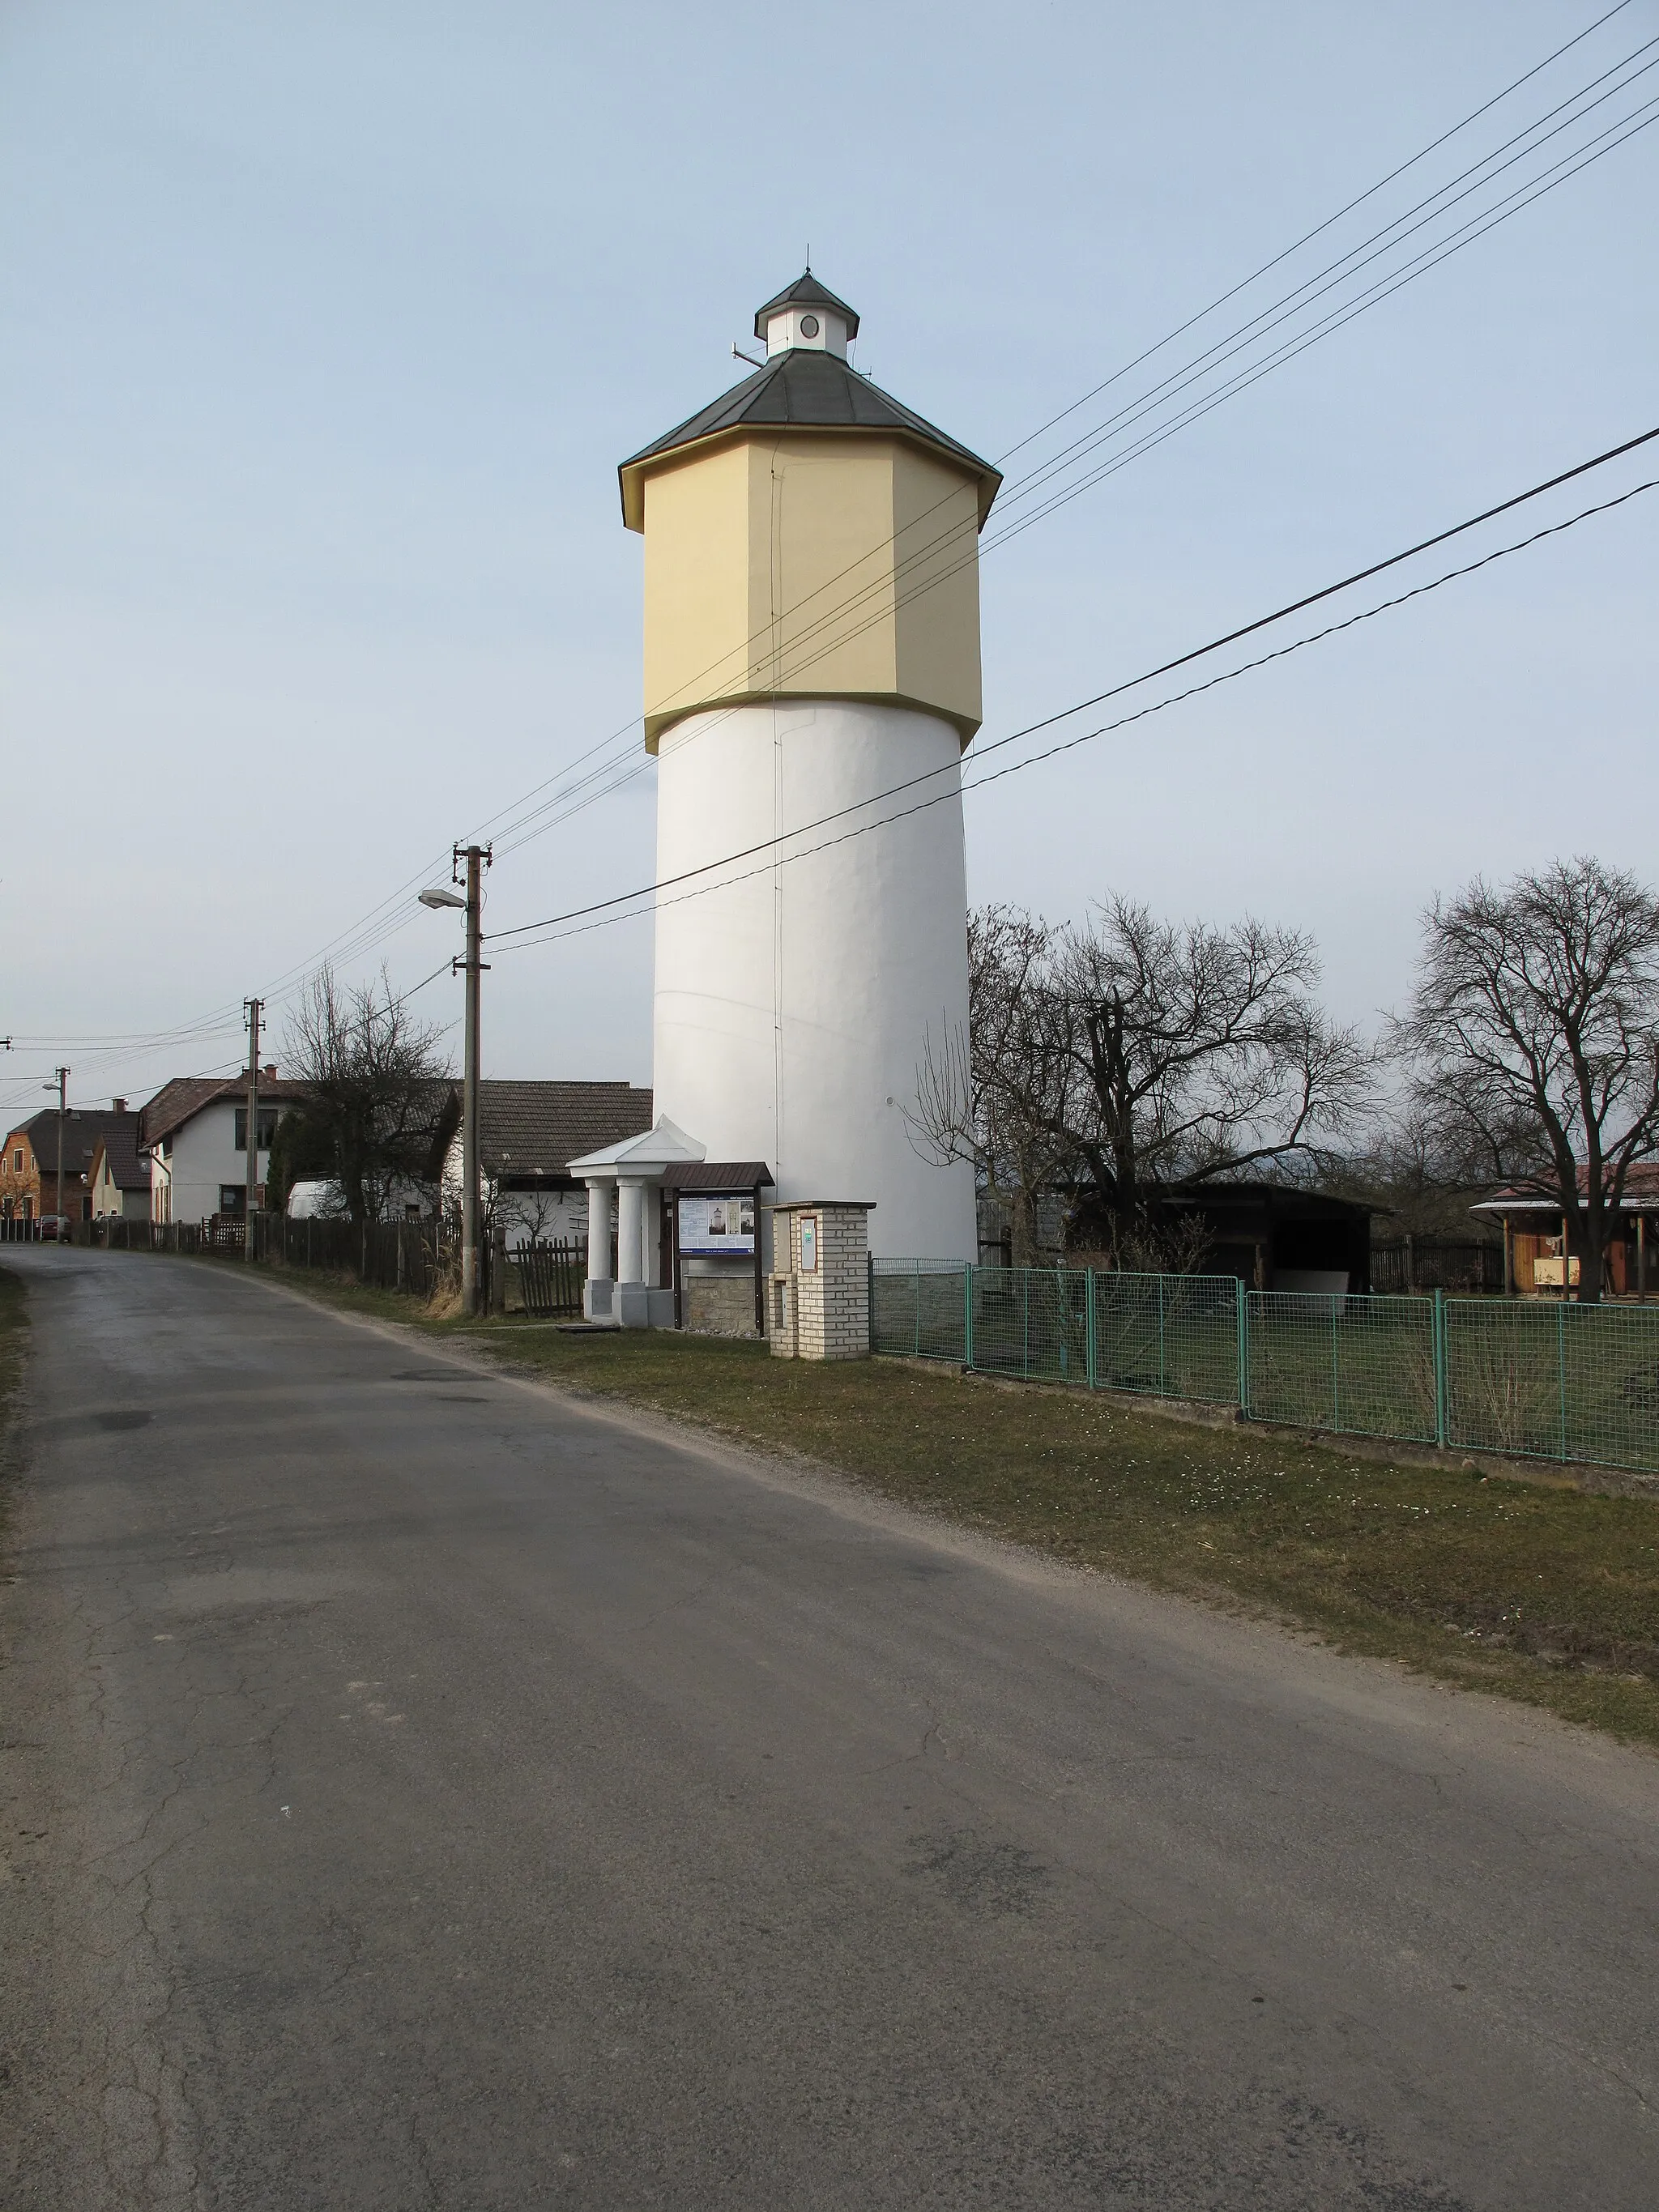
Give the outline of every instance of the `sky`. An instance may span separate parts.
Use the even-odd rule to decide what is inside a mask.
[[[266,996],[279,1060],[285,993],[332,945],[343,975],[420,983],[453,951],[454,921],[413,902],[451,846],[607,740],[640,774],[502,855],[489,877],[489,928],[532,921],[650,880],[655,776],[639,742],[641,540],[621,527],[615,465],[748,374],[730,348],[804,262],[861,313],[859,367],[975,450],[998,459],[1605,13],[1542,0],[1146,8],[1117,4],[753,6],[283,0],[0,0],[0,769],[9,796],[0,878],[0,1112],[21,1119],[60,1060],[82,1105],[240,1061],[243,996]],[[1422,908],[1435,893],[1581,851],[1656,878],[1659,491],[1347,633],[1000,783],[966,803],[969,894],[1072,920],[1116,891],[1175,919],[1257,916],[1314,934],[1335,1012],[1368,1026],[1408,992]],[[1022,532],[983,556],[986,742],[1115,684],[1659,423],[1658,129],[1644,132]],[[650,921],[639,920],[495,957],[485,983],[485,1074],[650,1079]],[[1659,0],[1632,0],[1548,70],[1005,466],[1012,481],[1659,34]],[[1331,605],[1339,617],[1659,474],[1638,453]],[[1576,128],[1581,139],[1659,94],[1659,68]],[[459,1019],[459,984],[441,974],[410,1002],[440,1024]]]

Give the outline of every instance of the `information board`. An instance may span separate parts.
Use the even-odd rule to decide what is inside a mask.
[[[755,1196],[751,1192],[729,1194],[682,1194],[678,1200],[678,1241],[681,1255],[693,1256],[753,1256],[755,1250]]]

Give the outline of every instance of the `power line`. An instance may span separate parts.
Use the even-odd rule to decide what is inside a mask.
[[[1366,294],[1337,309],[1311,331],[1302,334],[1266,360],[1246,369],[1220,390],[1203,397],[1170,423],[1158,426],[1126,452],[1117,455],[951,564],[910,587],[895,603],[901,608],[1004,544],[1285,363],[1477,240],[1659,119],[1659,114],[1650,114],[1644,122],[1627,115],[1600,136],[1613,141],[1592,154],[1580,148],[1553,167],[1566,172],[1546,184],[1534,179],[1498,205],[1500,211],[1487,210],[1398,270],[1383,278]],[[503,858],[645,774],[649,763],[627,757],[597,768],[574,792],[560,795],[574,802],[502,844]],[[793,680],[887,617],[888,608],[881,607],[852,629],[842,631],[805,658],[793,660],[786,673]],[[740,700],[717,712],[718,719],[702,724],[693,738],[702,736],[746,703]],[[1659,106],[1657,98],[1633,112],[1638,117]],[[832,617],[825,617],[811,628],[822,629]],[[869,589],[855,597],[870,598]]]
[[[1027,475],[1005,489],[1001,512],[1006,516],[1011,501],[1016,504],[1022,499],[1032,496],[1046,479],[1052,478],[1056,472],[1075,466],[1091,447],[1131,426],[1137,416],[1144,416],[1214,368],[1232,354],[1238,352],[1276,325],[1307,307],[1324,291],[1328,291],[1364,266],[1365,261],[1358,259],[1370,246],[1376,250],[1366,258],[1374,260],[1377,254],[1389,250],[1389,242],[1398,246],[1411,231],[1401,231],[1401,226],[1426,208],[1434,210],[1413,228],[1420,229],[1424,224],[1449,211],[1458,200],[1446,201],[1446,196],[1458,184],[1484,169],[1491,172],[1456,198],[1465,198],[1521,160],[1535,152],[1552,137],[1581,120],[1604,100],[1615,95],[1659,64],[1650,62],[1586,106],[1579,107],[1577,112],[1540,139],[1536,135],[1543,126],[1565,109],[1574,106],[1608,78],[1626,70],[1659,41],[1649,40],[1544,114],[1444,185],[1352,248],[1266,308],[1189,362],[1185,368],[1172,372],[1170,376],[1081,438]],[[1328,335],[1400,288],[1406,282],[1412,281],[1465,244],[1468,244],[1496,225],[1496,221],[1485,219],[1494,216],[1494,209],[1490,207],[1456,231],[1438,241],[1415,261],[1380,281],[1367,294],[1336,310],[1312,331],[1302,335],[1266,362],[1246,372],[1220,392],[1209,395],[1170,425],[1164,426],[1136,445],[1128,453],[1116,457],[1112,462],[1090,474],[1084,481],[1045,501],[1036,513],[1018,518],[1004,528],[1000,528],[979,547],[977,556],[988,554],[1076,497],[1123,466],[1204,414],[1289,360],[1322,337]],[[600,799],[622,787],[647,770],[644,763],[630,760],[621,775],[616,773],[619,763],[615,760],[601,762],[574,786],[556,794],[555,798],[509,826],[503,833],[502,856],[522,847],[553,827],[556,827]],[[918,528],[956,497],[954,494],[928,507],[879,544],[874,546],[784,611],[784,620],[796,614],[884,550],[896,544],[901,538]],[[884,576],[877,582],[863,586],[817,617],[792,641],[792,648],[799,654],[799,649],[860,605],[886,591],[889,580]],[[1547,170],[1538,173],[1508,198],[1520,204],[1510,208],[1507,200],[1496,203],[1496,208],[1508,210],[1495,220],[1504,220],[1541,195],[1541,191],[1530,190],[1530,186],[1538,185],[1541,178],[1552,176],[1556,168],[1567,168],[1567,175],[1556,179],[1557,183],[1563,183],[1590,162],[1576,158],[1598,142],[1595,138],[1582,144]],[[561,777],[592,756],[608,751],[622,740],[631,742],[638,723],[634,719],[568,763],[558,773]],[[739,646],[732,648],[689,681],[695,683],[716,673],[725,664],[740,654],[750,654],[771,626],[769,623]],[[831,651],[837,650],[863,633],[871,624],[866,621],[850,631],[841,633],[805,662],[797,659],[788,672],[795,677]],[[901,574],[905,568],[915,569],[933,555],[955,535],[957,526],[953,525],[917,550],[905,556],[899,565]],[[1050,420],[1049,427],[1091,398],[1171,341],[1166,337],[1099,386],[1084,399]],[[913,589],[900,604],[933,588],[957,572],[965,562],[959,561]],[[1217,306],[1242,290],[1254,279],[1246,279],[1180,327],[1171,337],[1204,319]],[[1533,139],[1533,143],[1494,171],[1490,168],[1499,155],[1524,139]],[[1389,177],[1348,205],[1356,206],[1423,156],[1418,155],[1392,173]],[[1567,49],[1564,47],[1515,83],[1522,83]],[[1346,208],[1306,235],[1301,244],[1340,219],[1340,214],[1349,211]],[[526,801],[551,783],[559,781],[559,777],[550,778],[524,795]],[[1453,136],[1465,125],[1460,125],[1424,149],[1425,154]],[[1473,112],[1477,116],[1496,104],[1507,94],[1500,94]],[[533,828],[538,817],[547,813],[556,806],[563,810]],[[1628,115],[1600,136],[1607,137],[1632,119]],[[1291,247],[1263,266],[1264,270],[1273,266],[1296,249]],[[1023,446],[1042,434],[1041,429],[1019,443]],[[1612,145],[1602,149],[1603,153],[1613,150]],[[492,823],[501,821],[500,814],[491,818]],[[885,609],[877,619],[885,618]],[[1600,154],[1592,155],[1589,159],[1601,159]],[[1568,46],[1578,43],[1578,40],[1569,41]],[[1436,209],[1436,201],[1445,203]],[[1330,280],[1322,286],[1321,278]],[[1579,34],[1579,38],[1589,35],[1588,32]],[[1637,135],[1632,131],[1625,136]],[[1009,452],[1019,450],[1018,446]]]
[[[1311,240],[1330,228],[1346,216],[1456,136],[1534,77],[1622,11],[1628,0],[1620,0],[1620,3],[1582,31],[1471,112],[1376,182],[1260,266],[1185,320],[1087,392],[1011,447],[999,459],[1003,462],[1031,443],[1111,386],[1193,328]],[[629,766],[629,773],[617,782],[605,784],[604,789],[589,791],[589,787],[613,772],[616,763],[602,761],[572,788],[558,793],[541,808],[535,809],[521,822],[510,822],[497,836],[504,854],[543,833],[543,829],[531,829],[537,816],[572,799],[580,799],[584,805],[606,795],[645,770],[637,763]],[[632,740],[639,722],[636,716],[562,765],[557,773],[527,790],[519,800],[499,811],[480,827],[493,829],[550,786],[560,781],[585,762],[604,753],[623,740]],[[793,616],[853,574],[862,564],[908,532],[921,526],[947,501],[940,501],[912,520],[879,545],[873,547],[785,611],[786,618]],[[1298,293],[1318,280],[1318,276],[1326,275],[1358,253],[1417,211],[1414,207],[1380,232],[1364,240],[1334,264],[1297,289]],[[1529,125],[1518,136],[1525,137],[1540,128],[1565,106],[1571,105],[1614,71],[1606,71],[1569,97],[1569,101],[1561,103]],[[765,630],[757,631],[744,645],[713,662],[691,680],[695,682],[715,673],[734,653],[750,652],[757,641],[764,639]],[[830,608],[813,625],[818,627],[848,610],[862,594],[854,593],[851,599]],[[583,809],[580,805],[568,806],[552,821],[543,825],[544,829],[554,827]],[[1647,49],[1644,46],[1614,65],[1614,70],[1622,69]],[[1467,170],[1431,198],[1439,197],[1472,172]],[[1008,492],[1018,496],[1022,483],[1030,481],[1029,477],[1007,488]],[[1497,157],[1495,153],[1486,156],[1474,167],[1480,167]],[[1500,152],[1517,142],[1513,137],[1496,151]],[[1273,312],[1272,307],[1261,311],[1264,316]],[[1286,299],[1295,299],[1297,294],[1285,295]],[[1043,467],[1053,467],[1052,460]],[[1247,330],[1253,326],[1248,324],[1243,327]],[[924,556],[931,548],[923,548]],[[1429,203],[1419,202],[1419,208]],[[1252,320],[1261,321],[1261,315]],[[1284,306],[1283,300],[1275,305]]]
[[[1286,303],[1299,301],[1304,308],[1312,301],[1304,295],[1324,277],[1353,262],[1369,246],[1389,238],[1403,223],[1437,201],[1444,201],[1446,193],[1480,170],[1489,168],[1498,155],[1531,137],[1535,142],[1512,160],[1524,159],[1526,153],[1535,152],[1544,142],[1534,136],[1548,121],[1584,100],[1591,90],[1626,69],[1650,47],[1654,41],[1647,41],[1383,228],[1373,234],[1274,304],[1261,312],[1226,338],[1221,339],[1183,370],[1179,370],[1115,415],[1007,488],[1015,504],[1039,490],[1045,481],[1052,481],[1057,472],[1073,466],[1105,437],[1118,435],[1155,405],[1167,403],[1176,393],[1167,388],[1173,386],[1176,391],[1206,373],[1206,362],[1211,369],[1220,365],[1212,357],[1223,348],[1233,344],[1233,351],[1253,342],[1247,334],[1254,331],[1257,338],[1266,333],[1259,326],[1273,315],[1280,322],[1300,309]],[[1273,270],[1451,140],[1625,10],[1630,0],[1621,1],[1333,214],[1226,290],[1109,376],[1012,446],[999,458],[1006,462],[1223,307]],[[1495,222],[1508,219],[1507,214],[1487,221],[1478,216],[1465,228],[1474,234],[1450,246],[1443,240],[1421,257],[1423,267],[1410,268],[1403,275],[1397,271],[1372,289],[1374,295],[1344,306],[1310,333],[1304,333],[1269,359],[1243,372],[1221,391],[1195,403],[1172,422],[1153,429],[1126,452],[1092,471],[1079,483],[1054,495],[1030,514],[1012,519],[1007,527],[1000,529],[974,556],[995,550],[1496,225]],[[635,718],[566,763],[554,776],[532,787],[487,819],[481,829],[519,814],[520,819],[509,823],[507,836],[509,841],[502,847],[504,856],[623,787],[647,771],[648,763],[640,760],[596,759],[625,739],[632,739],[638,719]],[[410,890],[442,862],[437,857],[330,940],[319,952],[266,985],[268,995],[289,997],[315,974],[320,963],[330,959],[356,959],[386,942],[402,929],[410,917],[402,911],[402,904]],[[100,1065],[108,1066],[119,1059],[136,1057],[140,1052],[165,1050],[171,1044],[228,1033],[235,1022],[235,1010],[228,1006],[199,1019],[149,1036],[133,1036],[108,1041],[112,1045],[131,1048],[100,1059]],[[596,760],[587,775],[526,815],[521,812],[527,802],[570,774],[585,761]],[[809,641],[814,631],[854,609],[864,593],[854,593],[817,619],[805,633]],[[793,614],[843,579],[872,555],[863,556],[810,594],[787,612]],[[824,653],[848,642],[868,624],[861,624],[846,637],[838,638],[810,659],[789,671],[796,676]],[[954,568],[930,578],[900,603],[908,604],[908,599],[945,580],[948,574],[955,573]],[[923,548],[919,554],[907,556],[906,564],[913,568],[928,557],[940,541]],[[1605,100],[1634,82],[1634,76],[1645,73],[1638,70],[1601,97]],[[1549,137],[1580,120],[1590,111],[1583,106]],[[927,520],[927,514],[915,518],[905,527],[908,532]],[[1574,154],[1554,166],[1560,168],[1575,159]],[[704,674],[712,673],[721,663],[712,663]],[[1609,132],[1601,134],[1605,137],[1621,126],[1612,125]],[[1004,514],[1008,511],[1009,499],[1004,498]],[[1529,191],[1526,185],[1512,198]],[[1521,198],[1521,205],[1530,204],[1530,198]],[[797,651],[805,639],[793,641]],[[895,532],[891,544],[905,533]],[[1568,175],[1577,173],[1577,167],[1569,168]],[[1331,278],[1333,283],[1343,281],[1340,276]],[[412,988],[416,990],[425,988],[425,981]],[[1532,191],[1531,198],[1541,197],[1541,191]],[[1520,207],[1510,208],[1509,213],[1520,212]],[[1601,154],[1589,155],[1590,160],[1602,158]],[[1443,214],[1449,210],[1443,205],[1437,212]],[[1387,246],[1378,246],[1377,252],[1388,251]],[[1603,153],[1613,150],[1612,145],[1602,149]],[[1578,167],[1589,166],[1588,161],[1580,161]],[[1554,189],[1554,185],[1542,186],[1544,190]],[[1558,178],[1557,183],[1565,182],[1565,177]],[[872,553],[879,553],[881,547],[872,549]],[[1349,275],[1358,272],[1348,267]],[[1482,181],[1492,182],[1491,175]],[[428,983],[435,975],[424,979]],[[550,819],[538,818],[550,815]]]
[[[1617,0],[1619,3],[1377,181],[1193,316],[1000,456],[1000,464],[1066,419],[1276,267],[1446,143],[1624,10],[1630,0]]]
[[[975,761],[1222,649],[1487,522],[1659,438],[1657,426],[1427,538],[1121,683],[979,749]],[[777,836],[758,842],[713,861],[585,907],[489,934],[489,941],[510,950],[504,941],[604,913],[748,859],[955,770],[957,763],[934,769]],[[1593,507],[1575,521],[1605,510]]]
[[[1170,423],[1160,426],[1126,453],[1115,457],[1079,483],[1060,493],[1034,514],[1020,518],[959,560],[951,568],[929,577],[925,583],[914,586],[896,602],[904,606],[952,574],[993,551],[1129,463],[1297,355],[1413,281],[1531,204],[1622,143],[1622,137],[1583,160],[1552,184],[1539,184],[1526,199],[1518,197],[1529,189],[1524,185],[1509,198],[1520,200],[1518,204],[1497,204],[1504,212],[1486,211],[1486,216],[1474,218],[1458,233],[1450,234],[1453,243],[1442,240],[1413,263],[1382,279],[1368,293],[1335,310],[1322,324],[1290,342],[1275,355],[1244,371],[1218,392],[1207,395]],[[884,608],[851,631],[842,633],[807,659],[793,665],[788,673],[794,678],[832,651],[837,651],[887,615]],[[1625,133],[1630,137],[1659,120],[1656,113]],[[1639,115],[1659,106],[1658,96],[1634,112]],[[1606,137],[1632,119],[1628,115],[1601,136]],[[1557,167],[1576,158],[1570,155]]]
[[[1188,689],[963,785],[963,792],[975,791],[1188,701],[1456,580],[1659,487],[1658,478],[1643,483],[1614,497],[1384,602]],[[818,854],[946,802],[953,793],[946,790],[872,823],[858,825],[820,843],[766,862],[736,877],[723,878],[719,884],[680,892],[677,896],[623,914],[612,914],[520,944],[501,947],[504,951],[524,950],[627,921],[770,872],[775,868]],[[790,835],[803,835],[818,824],[809,824]],[[860,805],[877,804],[882,794]]]
[[[1073,465],[1126,419],[1131,421],[1164,397],[1170,397],[1193,381],[1307,307],[1374,260],[1495,180],[1497,177],[1533,155],[1563,131],[1571,128],[1607,100],[1613,99],[1659,64],[1659,60],[1648,62],[1638,70],[1540,137],[1534,135],[1564,107],[1571,106],[1603,79],[1597,79],[1525,130],[1401,215],[1382,230],[1375,233],[1297,288],[1201,354],[1186,368],[1172,372],[1170,376],[1098,426],[1095,431],[1085,433],[1013,487],[1015,501],[1030,496],[1047,477]],[[1597,142],[1593,138],[1571,151],[1551,168],[1537,173],[1528,183],[1536,183]],[[1614,74],[1659,44],[1658,37],[1626,58],[1606,75]],[[1490,165],[1523,137],[1533,142],[1494,169]],[[1474,176],[1477,180],[1449,199],[1455,185]],[[1508,203],[1502,199],[1481,212],[1488,215]],[[1437,242],[1443,245],[1461,234],[1455,230]],[[1528,188],[1525,183],[1509,197],[1516,197]],[[1600,136],[1606,136],[1620,126],[1617,122]],[[1480,170],[1488,170],[1487,175],[1476,177]],[[1413,216],[1421,216],[1421,221],[1411,222]],[[1480,221],[1479,216],[1471,218],[1471,224]]]
[[[556,777],[545,779],[541,785],[532,787],[516,802],[513,802],[490,817],[482,826],[491,827],[502,821],[503,817],[520,814],[520,819],[509,822],[502,848],[503,858],[647,772],[647,763],[635,759],[594,758],[609,753],[621,740],[631,740],[638,724],[634,719],[565,764]],[[1246,289],[1260,276],[1288,258],[1300,247],[1331,228],[1358,206],[1368,200],[1437,149],[1467,128],[1622,11],[1628,0],[1622,1],[1346,204],[1213,301],[1195,316],[1190,318],[1060,414],[1029,434],[1001,457],[1006,459]],[[990,552],[1304,349],[1319,337],[1330,334],[1330,329],[1340,326],[1340,320],[1351,319],[1352,315],[1387,296],[1387,290],[1380,291],[1376,298],[1361,301],[1341,314],[1340,319],[1331,322],[1330,326],[1306,337],[1275,358],[1239,380],[1230,388],[1203,401],[1175,422],[1138,444],[1131,453],[1118,457],[1110,464],[1091,473],[1088,479],[1068,492],[1059,495],[1045,502],[1036,514],[1011,521],[1010,526],[1000,531],[981,550]],[[1330,270],[1340,270],[1379,238],[1386,239],[1392,232],[1398,232],[1401,224],[1421,209],[1442,199],[1453,186],[1476,171],[1488,167],[1498,154],[1523,138],[1532,137],[1542,127],[1542,125],[1561,112],[1563,108],[1573,106],[1608,77],[1628,67],[1630,64],[1648,50],[1647,45],[1638,49],[1559,104],[1547,113],[1386,227],[1348,252],[1335,263],[1328,264],[1326,271],[1320,272],[1285,297],[1292,302],[1319,282],[1321,276],[1328,275]],[[359,956],[373,949],[402,927],[405,917],[397,910],[399,902],[420,879],[418,875],[409,879],[375,908],[365,919],[336,938],[305,969],[292,969],[269,988],[275,993],[291,981],[302,981],[307,970],[314,969],[315,960],[330,955],[343,959]],[[559,793],[550,801],[525,817],[520,813],[526,801],[537,796],[538,792],[565,778],[585,761],[594,760],[596,764],[575,785]],[[1056,456],[1010,489],[1017,501],[1021,496],[1030,496],[1030,490],[1040,485],[1045,477],[1051,477],[1055,468],[1065,461],[1066,456]],[[821,630],[829,623],[852,611],[865,594],[854,593],[839,606],[830,609],[806,633],[809,641],[814,629]],[[1189,365],[1188,371],[1177,372],[1173,379],[1165,380],[1166,385],[1192,379],[1192,377],[1203,373],[1203,363],[1230,341],[1221,341],[1200,356],[1197,364]],[[1075,442],[1085,451],[1090,444],[1097,442],[1103,435],[1109,434],[1119,418],[1110,418],[1108,423],[1088,434],[1085,440]],[[1164,388],[1154,387],[1154,392],[1142,397],[1128,412],[1131,416],[1146,411],[1147,407],[1154,403],[1158,392]],[[1257,327],[1267,317],[1274,313],[1273,307],[1264,311],[1242,327],[1245,333],[1255,329],[1259,337],[1262,333]],[[831,587],[839,578],[833,578],[799,603],[800,606],[810,605],[811,599]],[[825,651],[836,649],[860,633],[867,624],[860,624],[848,637],[842,637],[836,640]],[[912,556],[908,565],[915,566],[917,561],[927,558],[937,546],[924,547],[920,555]],[[955,571],[929,578],[922,588],[929,588],[946,580],[946,575]],[[842,573],[843,578],[871,555],[860,556],[860,561]],[[906,529],[913,529],[927,517],[916,518]],[[712,673],[721,664],[711,662],[709,670],[703,672],[704,674]],[[803,672],[799,663],[789,673],[797,676]],[[805,640],[797,638],[794,641],[796,652]],[[810,666],[813,660],[823,657],[822,652],[804,665]],[[1081,458],[1081,453],[1071,454],[1072,460]],[[1388,289],[1398,289],[1398,282],[1389,285]],[[1296,310],[1293,307],[1285,311],[1293,313]],[[789,612],[799,612],[799,608],[792,608]],[[1410,275],[1425,272],[1414,270]],[[1310,304],[1305,298],[1301,304]],[[917,595],[914,591],[907,598]],[[1249,343],[1248,337],[1240,343]],[[873,551],[878,552],[880,548],[872,549]],[[550,816],[551,818],[538,818]]]

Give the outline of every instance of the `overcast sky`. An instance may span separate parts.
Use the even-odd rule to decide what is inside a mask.
[[[697,5],[231,0],[4,0],[0,8],[0,593],[3,654],[0,1028],[28,1041],[0,1060],[0,1106],[15,1119],[61,1057],[82,1103],[238,1060],[242,995],[279,988],[461,836],[638,716],[641,541],[620,526],[615,464],[745,374],[729,348],[804,259],[863,314],[859,365],[952,434],[997,458],[1603,13],[1556,0],[1237,5]],[[1437,889],[1583,850],[1655,877],[1657,493],[1375,622],[969,799],[970,890],[1066,918],[1119,889],[1173,916],[1257,915],[1316,933],[1334,1006],[1367,1022],[1407,989],[1421,905]],[[1007,544],[982,568],[988,741],[1389,552],[1659,421],[1659,129],[1633,141]],[[649,921],[498,958],[486,982],[486,1074],[649,1079]],[[1007,468],[1015,476],[1659,33],[1656,0],[1634,0],[1550,70]],[[502,859],[489,884],[491,927],[533,919],[649,879],[654,788],[652,770]],[[1411,568],[1400,589],[1659,472],[1638,455]],[[402,894],[395,935],[345,965],[415,983],[447,953],[454,927]],[[1658,69],[1533,164],[1537,168],[1659,93]],[[446,976],[415,1002],[447,1021],[459,994]],[[137,1051],[92,1039],[191,1030]]]

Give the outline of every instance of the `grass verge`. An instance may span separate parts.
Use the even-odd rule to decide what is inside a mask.
[[[287,1281],[344,1309],[410,1322],[557,1384],[662,1412],[753,1445],[808,1455],[882,1494],[1072,1561],[1206,1600],[1271,1614],[1346,1650],[1390,1658],[1446,1683],[1498,1692],[1659,1749],[1659,1502],[1537,1486],[1455,1467],[1395,1467],[1258,1428],[1194,1426],[1102,1398],[878,1360],[823,1365],[775,1360],[758,1346],[644,1332],[580,1337],[511,1321],[491,1328],[425,1321],[406,1298],[289,1276]]]

